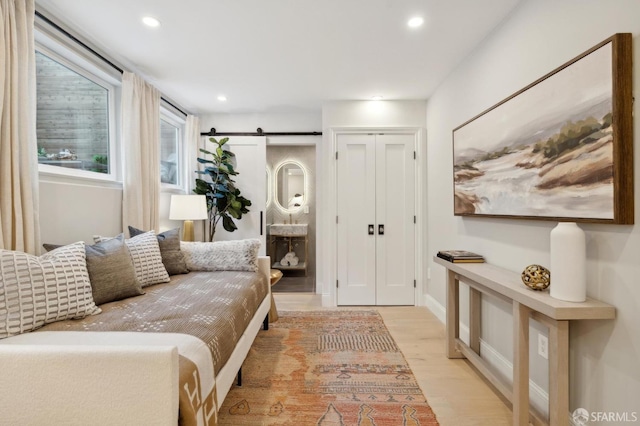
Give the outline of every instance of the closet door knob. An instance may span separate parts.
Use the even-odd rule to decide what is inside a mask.
[[[373,224],[369,224],[368,227],[368,235],[374,235],[374,226]]]
[[[378,227],[378,234],[380,235],[384,235],[384,224],[379,224]]]

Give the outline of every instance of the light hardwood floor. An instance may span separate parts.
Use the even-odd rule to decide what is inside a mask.
[[[425,307],[365,307],[365,309],[376,309],[381,315],[387,327],[406,358],[423,392],[442,426],[473,426],[477,425],[498,426],[512,424],[512,413],[510,409],[496,393],[473,369],[465,360],[448,360],[445,355],[445,334],[444,325]],[[276,304],[279,311],[298,311],[322,309],[320,295],[308,294],[274,293]]]

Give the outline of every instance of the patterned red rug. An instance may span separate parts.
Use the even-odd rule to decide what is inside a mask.
[[[307,312],[281,312],[279,320],[270,325],[270,329],[259,333],[242,369],[243,386],[232,388],[219,411],[219,425],[379,425],[430,425],[438,425],[436,418],[420,389],[407,363],[377,312],[373,311],[358,311],[330,310]]]

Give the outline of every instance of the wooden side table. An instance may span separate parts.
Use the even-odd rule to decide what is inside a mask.
[[[269,322],[274,322],[278,320],[278,314],[277,309],[273,295],[271,292],[271,307],[269,313]],[[281,279],[283,275],[282,271],[275,269],[270,269],[270,285],[272,286],[276,284]]]

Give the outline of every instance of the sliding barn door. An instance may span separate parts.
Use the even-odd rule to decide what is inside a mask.
[[[236,157],[237,163],[236,171],[240,174],[233,177],[237,187],[241,190],[241,194],[252,202],[249,213],[245,214],[241,219],[235,221],[238,229],[231,233],[224,230],[221,221],[216,230],[215,241],[220,241],[256,238],[261,241],[259,255],[266,255],[266,230],[265,226],[266,212],[266,177],[265,173],[266,157],[266,136],[230,136],[227,144]],[[213,146],[206,136],[205,149],[211,150]],[[218,140],[225,136],[219,136]]]
[[[413,135],[393,134],[348,134],[338,136],[337,192],[338,196],[337,251],[338,305],[415,305],[415,168]]]

